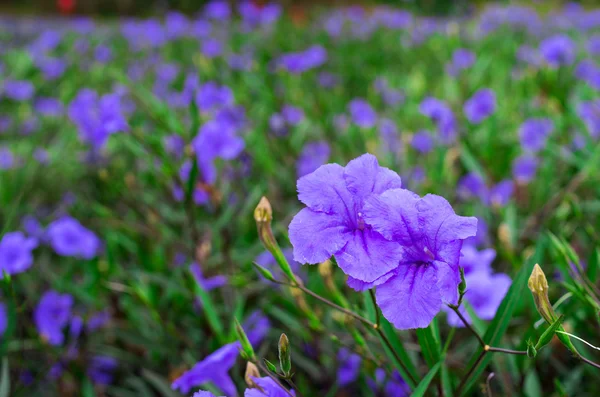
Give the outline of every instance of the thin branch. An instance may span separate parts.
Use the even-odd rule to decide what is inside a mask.
[[[257,360],[253,362],[256,365],[274,381],[281,389],[285,391],[288,396],[293,397],[295,396],[281,383],[279,379],[275,376],[258,360]]]
[[[380,325],[380,316],[379,311],[377,308],[376,300],[374,291],[371,288],[369,291],[373,304],[375,308],[376,316],[376,323],[379,328]]]
[[[466,327],[475,335],[478,340],[480,345],[485,348],[487,345],[483,339],[479,334],[471,325],[466,319],[460,311],[458,306],[452,305],[448,305],[458,316]]]
[[[487,353],[487,350],[484,348],[480,354],[477,359],[471,367],[468,372],[463,378],[457,389],[455,395],[460,396],[464,387],[465,387],[467,381],[475,369]]]
[[[488,346],[488,351],[493,352],[497,352],[509,354],[520,355],[527,355],[527,352],[525,351],[520,351],[508,349],[494,347]]]

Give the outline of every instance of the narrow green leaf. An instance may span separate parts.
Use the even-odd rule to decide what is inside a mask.
[[[542,236],[537,243],[535,252],[520,269],[503,301],[483,338],[486,343],[492,346],[496,346],[500,345],[501,340],[507,329],[516,308],[523,298],[528,279],[535,264],[542,261],[547,245],[547,238]],[[476,383],[486,367],[492,359],[493,354],[486,354],[485,356],[474,369],[468,379],[462,395],[468,395],[469,391]],[[477,358],[482,353],[482,348],[478,346],[478,350],[473,354],[473,358],[465,368],[469,368],[474,365]]]
[[[421,348],[421,351],[428,366],[431,368],[440,361],[441,350],[441,346],[438,339],[436,337],[434,328],[437,323],[437,319],[434,319],[431,323],[427,328],[420,328],[416,329],[416,333],[419,344]]]
[[[556,331],[560,328],[562,323],[564,319],[564,315],[562,315],[543,332],[535,346],[535,349],[538,351],[546,345],[551,341]]]
[[[168,381],[164,378],[158,374],[150,370],[144,368],[141,372],[142,376],[158,391],[159,391],[161,396],[170,397],[180,397],[179,393],[172,390]]]
[[[598,272],[600,265],[600,248],[597,248],[592,254],[588,262],[587,275],[589,279],[592,283],[596,283],[598,276]]]
[[[202,308],[205,314],[210,327],[219,341],[225,344],[226,340],[222,340],[224,335],[223,326],[216,310],[216,307],[211,298],[209,294],[196,282],[195,288],[195,292],[202,304]]]
[[[425,395],[429,388],[429,385],[436,375],[441,366],[442,362],[440,361],[432,367],[428,373],[421,381],[413,391],[411,395],[413,397],[420,397]]]
[[[475,329],[475,330],[481,334],[484,334],[487,330],[487,326],[486,322],[480,319],[475,312],[471,305],[467,301],[463,301],[462,304],[469,315],[470,320],[471,318],[472,325]]]

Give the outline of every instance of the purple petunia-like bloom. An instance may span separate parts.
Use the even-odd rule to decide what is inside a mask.
[[[541,54],[548,65],[554,68],[566,65],[570,65],[574,62],[576,54],[576,47],[574,43],[567,35],[560,34],[548,38],[542,41],[539,48]]]
[[[35,88],[33,84],[29,81],[23,80],[10,80],[6,79],[0,88],[4,96],[15,101],[26,101],[32,98],[35,92]]]
[[[479,124],[493,114],[496,108],[496,97],[493,91],[489,89],[480,89],[469,99],[464,103],[464,111],[465,115],[470,122],[474,124]]]
[[[289,226],[289,236],[294,249],[294,259],[301,263],[320,263],[334,256],[341,269],[350,276],[365,283],[372,283],[396,267],[401,255],[401,250],[398,244],[387,240],[366,223],[363,217],[363,206],[366,199],[372,195],[380,194],[389,189],[402,187],[400,177],[392,171],[379,165],[374,155],[366,154],[349,162],[346,167],[335,164],[323,165],[314,172],[299,179],[297,184],[300,200],[307,206],[296,215]]]
[[[428,131],[422,130],[414,134],[411,140],[411,145],[414,149],[423,154],[429,153],[434,147],[434,142],[432,137]]]
[[[460,262],[464,270],[467,289],[464,298],[472,307],[476,315],[483,320],[489,320],[493,319],[500,304],[507,292],[511,284],[511,280],[506,274],[500,273],[493,273],[491,264],[496,255],[495,249],[487,249],[479,251],[474,247],[466,244],[461,251],[462,256]],[[464,325],[456,313],[448,308],[444,308],[448,315],[447,319],[449,324],[454,327],[464,327]],[[460,311],[469,323],[471,322],[469,315],[464,306],[461,306]]]
[[[320,166],[326,163],[330,155],[330,149],[329,144],[325,141],[309,142],[305,145],[299,157],[296,165],[298,178],[313,172]]]
[[[50,344],[58,347],[64,343],[64,338],[63,329],[69,324],[71,317],[71,310],[73,303],[73,297],[68,294],[61,294],[52,290],[46,292],[42,297],[35,310],[34,315],[34,321],[39,332],[44,339]]]
[[[521,145],[523,149],[533,153],[540,151],[545,147],[548,136],[554,131],[554,125],[551,119],[544,118],[530,118],[520,125],[518,133]]]
[[[370,128],[376,125],[377,119],[377,114],[375,111],[367,101],[361,98],[358,98],[351,101],[348,106],[348,109],[353,122],[360,127],[365,128]]]
[[[11,275],[20,273],[26,271],[33,263],[33,258],[32,251],[38,246],[38,240],[35,238],[27,237],[21,232],[11,232],[5,234],[0,241],[0,279],[4,277],[4,273]]]
[[[448,202],[440,196],[428,195],[422,198],[407,190],[401,189],[400,177],[391,170],[379,166],[374,156],[366,154],[342,167],[336,164],[325,165],[298,181],[299,199],[309,207],[300,211],[291,222],[289,232],[296,260],[305,263],[319,263],[333,255],[341,269],[349,275],[348,286],[360,291],[377,286],[376,298],[384,316],[399,329],[426,327],[445,302],[454,304],[458,298],[457,287],[460,280],[458,264],[463,239],[476,235],[477,218],[457,216]]]
[[[340,365],[337,372],[337,381],[340,387],[344,387],[354,382],[358,379],[361,365],[362,361],[361,357],[357,354],[352,352],[345,348],[341,348],[338,353],[337,357],[337,361]]]
[[[265,377],[259,378],[252,377],[252,380],[261,388],[250,388],[245,390],[244,397],[289,397],[289,394],[277,384],[274,380],[269,377]],[[296,395],[294,390],[291,390],[288,392],[294,396]]]
[[[186,394],[193,388],[209,382],[213,383],[217,387],[227,395],[233,396],[237,394],[235,385],[228,372],[233,366],[239,354],[239,350],[241,346],[240,342],[236,342],[225,345],[217,350],[195,365],[172,383],[172,388]]]
[[[62,256],[66,256],[87,259],[91,259],[96,256],[100,247],[100,241],[94,233],[82,225],[75,219],[69,216],[65,216],[52,222],[47,229],[47,234],[50,244],[56,253]]]

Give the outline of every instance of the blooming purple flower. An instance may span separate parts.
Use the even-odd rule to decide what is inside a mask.
[[[406,397],[410,395],[410,389],[399,373],[395,370],[390,377],[386,377],[386,371],[379,367],[375,372],[375,379],[367,379],[367,383],[374,392],[382,392],[382,395],[386,397]]]
[[[289,394],[277,384],[274,380],[269,377],[265,377],[259,378],[252,377],[252,380],[261,388],[250,388],[245,390],[244,397],[289,397]],[[294,391],[290,389],[290,393],[294,396],[296,395]]]
[[[21,273],[30,268],[33,263],[33,256],[32,252],[38,245],[38,239],[31,237],[27,237],[21,232],[11,232],[5,234],[0,241],[0,279],[4,277],[4,273],[11,275]]]
[[[423,130],[414,134],[411,141],[411,146],[419,152],[423,154],[429,153],[434,147],[434,143],[433,139],[428,131]]]
[[[185,146],[185,140],[180,136],[176,134],[172,134],[167,136],[163,138],[163,142],[166,151],[176,159],[180,159],[183,157]]]
[[[0,170],[4,170],[13,168],[15,166],[16,162],[16,158],[12,152],[9,148],[0,146]]]
[[[29,81],[23,80],[10,80],[6,79],[1,88],[3,93],[6,97],[15,101],[26,101],[32,98],[35,92],[35,88],[33,84]]]
[[[94,53],[94,57],[96,61],[102,64],[106,64],[112,60],[112,51],[108,46],[102,45],[98,45],[95,50]]]
[[[299,74],[322,65],[327,61],[327,51],[321,45],[315,45],[303,51],[285,54],[280,57],[277,61],[277,65],[291,73],[295,74]]]
[[[457,192],[460,197],[465,198],[478,197],[483,200],[487,195],[487,189],[486,184],[482,176],[476,173],[471,172],[460,179],[458,183]]]
[[[480,89],[469,99],[464,103],[464,111],[465,115],[470,122],[474,124],[479,124],[493,114],[496,108],[496,97],[493,91],[489,89]]]
[[[493,319],[500,304],[511,284],[511,280],[506,274],[500,273],[494,274],[491,265],[496,255],[495,249],[487,249],[480,251],[469,245],[465,245],[462,249],[460,263],[464,270],[467,287],[464,299],[470,304],[478,317],[485,320],[489,320]],[[456,313],[448,308],[444,308],[448,315],[447,319],[449,324],[454,327],[463,327],[464,325]],[[465,308],[461,307],[461,312],[470,324],[471,321],[469,315]]]
[[[574,62],[576,54],[576,47],[572,40],[567,35],[561,34],[547,38],[540,43],[540,52],[548,65],[552,67],[559,67],[565,65],[570,65]]]
[[[588,38],[586,47],[589,54],[591,55],[596,56],[600,55],[600,34],[594,34]]]
[[[281,113],[288,125],[294,126],[300,123],[304,118],[304,111],[300,108],[289,105],[286,105],[282,107]]]
[[[538,164],[538,160],[533,156],[525,154],[515,159],[512,166],[513,174],[514,178],[520,183],[527,183],[531,181],[534,177],[537,170]]]
[[[596,100],[592,101],[587,101],[579,103],[577,107],[577,113],[580,118],[586,126],[589,133],[592,138],[596,138],[600,137],[600,100]]]
[[[206,391],[202,391],[202,390],[193,394],[192,397],[218,397],[213,394],[213,393]],[[220,397],[225,397],[223,396],[222,396]]]
[[[456,137],[456,122],[454,114],[448,105],[444,102],[438,99],[429,96],[422,101],[419,107],[419,111],[424,115],[430,118],[437,126],[442,142],[447,143],[453,142]]]
[[[377,302],[384,316],[399,329],[405,329],[426,327],[442,307],[442,303],[456,303],[458,298],[457,287],[460,281],[459,258],[463,240],[476,234],[477,226],[477,219],[473,217],[464,217],[456,215],[450,204],[442,197],[429,194],[421,198],[408,190],[400,189],[391,189],[379,195],[373,195],[367,199],[363,209],[364,221],[388,240],[396,242],[401,246],[402,253],[398,262],[384,274],[376,291]]]
[[[228,280],[226,276],[220,275],[215,276],[210,278],[204,278],[202,270],[199,264],[194,261],[190,266],[190,271],[198,285],[203,289],[207,291],[217,288],[221,287],[227,284]]]
[[[45,79],[49,81],[57,79],[61,77],[67,69],[68,65],[67,61],[63,59],[44,56],[36,60],[36,64],[43,74]]]
[[[458,74],[462,71],[471,67],[474,63],[476,59],[476,55],[472,51],[463,48],[459,48],[453,52],[451,60],[447,67],[449,74],[454,76]]]
[[[510,180],[503,180],[490,189],[489,196],[489,204],[500,207],[505,206],[508,202],[512,196],[514,189],[514,183]]]
[[[223,51],[223,47],[222,42],[214,38],[207,38],[202,42],[202,46],[201,51],[204,56],[210,59],[215,58],[221,55]]]
[[[39,332],[44,339],[50,344],[58,347],[64,343],[64,338],[63,329],[69,324],[71,317],[71,310],[73,303],[73,297],[68,294],[61,294],[53,290],[45,292],[34,312],[34,321]]]
[[[236,387],[228,372],[233,366],[239,354],[239,350],[241,346],[240,342],[236,342],[225,345],[217,350],[195,365],[172,383],[172,388],[186,394],[193,388],[208,382],[212,382],[218,388],[227,395],[232,396],[237,395]]]
[[[365,128],[370,128],[376,125],[377,119],[377,114],[375,111],[367,101],[361,98],[358,98],[351,101],[348,106],[348,109],[353,122],[360,127]]]
[[[317,168],[326,163],[330,155],[330,149],[329,144],[325,141],[319,141],[315,142],[307,143],[304,147],[299,157],[296,165],[298,178],[311,173],[317,169]]]
[[[63,110],[63,104],[57,99],[49,97],[44,97],[36,99],[34,106],[36,112],[44,116],[58,116],[62,114]]]
[[[289,227],[289,236],[294,249],[294,259],[301,263],[320,263],[334,256],[341,269],[348,275],[361,282],[372,283],[395,268],[402,254],[400,247],[397,243],[388,241],[365,222],[363,208],[364,203],[370,196],[382,193],[389,189],[402,187],[400,177],[392,171],[379,165],[375,156],[366,154],[349,162],[345,168],[337,164],[323,165],[314,172],[299,179],[297,183],[299,198],[307,207],[301,210],[294,218]]]
[[[523,149],[534,153],[539,151],[545,147],[547,138],[554,131],[554,125],[551,119],[544,118],[530,118],[520,125],[518,135]]]
[[[47,234],[50,244],[56,253],[62,256],[68,256],[86,259],[91,259],[96,256],[100,247],[100,241],[94,233],[82,225],[75,219],[69,216],[65,216],[52,222],[47,229]]]
[[[216,182],[217,172],[213,161],[217,158],[221,158],[225,160],[231,160],[237,157],[242,151],[244,147],[244,140],[235,134],[235,130],[232,126],[215,120],[211,120],[200,127],[198,134],[193,140],[192,145],[195,151],[199,170],[203,181],[209,184]]]
[[[108,385],[113,382],[114,372],[118,366],[118,362],[115,358],[107,356],[98,355],[93,357],[91,361],[87,370],[88,375],[93,382],[98,385]]]
[[[337,372],[337,381],[340,387],[344,387],[354,382],[358,379],[359,375],[360,368],[362,361],[361,357],[357,354],[353,353],[349,350],[345,348],[341,348],[338,353],[337,357],[337,361],[340,365]]]
[[[234,98],[232,90],[226,86],[221,86],[214,82],[208,82],[199,87],[196,96],[196,103],[202,112],[208,112],[216,110],[233,104]]]
[[[250,342],[253,347],[258,348],[264,339],[267,335],[271,327],[271,324],[267,316],[264,315],[261,311],[257,310],[252,313],[243,323],[243,328]]]
[[[204,11],[204,15],[208,18],[216,20],[221,21],[229,19],[231,12],[231,8],[228,1],[224,0],[212,0],[205,5]]]

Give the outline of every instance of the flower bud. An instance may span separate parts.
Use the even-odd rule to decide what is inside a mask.
[[[528,281],[528,286],[532,293],[537,310],[547,323],[551,324],[556,323],[557,317],[548,298],[548,283],[545,275],[540,266],[536,263]]]
[[[238,320],[234,318],[235,324],[235,328],[238,339],[241,344],[241,356],[249,361],[255,361],[256,357],[252,346],[246,334]]]
[[[255,364],[251,362],[247,362],[246,370],[245,372],[244,379],[246,383],[249,388],[256,388],[260,389],[260,388],[256,383],[254,380],[256,378],[260,378],[260,373],[258,368]]]
[[[273,373],[277,373],[277,370],[275,364],[274,364],[265,358],[263,361],[268,370]]]
[[[282,372],[285,377],[289,378],[291,375],[291,350],[289,340],[285,333],[282,333],[279,342],[278,346],[280,366]]]
[[[527,342],[527,356],[530,358],[535,358],[537,354],[537,351],[533,344],[529,339]]]

